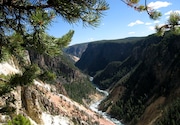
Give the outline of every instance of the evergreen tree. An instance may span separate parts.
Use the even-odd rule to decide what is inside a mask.
[[[66,21],[70,23],[75,23],[79,21],[83,22],[84,25],[88,25],[97,26],[103,11],[108,9],[108,4],[103,0],[1,0],[0,5],[0,59],[4,54],[5,56],[4,52],[13,54],[18,57],[18,58],[22,56],[23,51],[32,48],[39,52],[44,53],[44,52],[49,55],[53,55],[61,52],[59,51],[70,42],[74,32],[70,31],[65,35],[61,38],[57,39],[53,37],[46,34],[45,30],[55,16],[60,16]]]
[[[108,9],[108,4],[103,0],[1,0],[0,3],[0,61],[11,56],[15,57],[19,61],[23,74],[16,75],[10,79],[10,85],[18,85],[16,84],[25,85],[30,83],[39,75],[32,75],[35,70],[31,70],[26,68],[28,67],[32,68],[32,66],[28,64],[25,58],[26,51],[33,50],[41,54],[45,54],[51,56],[55,56],[61,53],[62,48],[68,45],[72,38],[74,33],[75,32],[71,30],[60,38],[56,38],[52,36],[50,36],[45,32],[47,28],[50,24],[55,16],[60,16],[66,21],[70,23],[82,22],[85,25],[93,26],[97,26],[100,20],[103,11]],[[23,77],[24,82],[19,82]],[[51,74],[48,74],[52,77],[55,77]],[[24,83],[25,81],[29,83]]]

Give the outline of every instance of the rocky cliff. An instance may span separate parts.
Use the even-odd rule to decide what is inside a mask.
[[[34,52],[35,51],[30,51],[29,53],[31,62],[37,64],[38,64],[39,67],[43,69],[47,69],[56,73],[58,78],[60,82],[65,83],[71,83],[75,81],[80,81],[85,80],[83,79],[87,77],[81,73],[77,68],[62,55],[55,57],[51,57],[46,55],[42,55]]]
[[[11,88],[11,92],[1,93],[0,102],[0,124],[4,124],[5,123],[16,115],[21,114],[29,119],[33,125],[93,125],[104,124],[113,125],[113,123],[103,118],[91,110],[76,102],[69,98],[65,95],[59,93],[59,89],[57,89],[57,86],[53,84],[48,84],[43,82],[39,80],[34,80],[33,84],[29,86],[25,85],[26,86],[18,86]],[[0,63],[1,78],[7,78],[10,74],[14,73],[18,73],[19,71],[20,70],[16,69],[15,65],[11,65],[8,63]],[[1,85],[6,83],[6,81],[2,79],[1,79],[0,83]],[[8,65],[8,67],[4,66],[4,64]]]
[[[122,61],[127,58],[132,51],[133,46],[135,45],[137,41],[140,41],[144,38],[133,37],[131,38],[122,39],[116,40],[106,40],[89,43],[87,48],[85,52],[82,55],[80,59],[75,65],[80,69],[86,73],[92,76],[93,76],[97,73],[96,72],[105,68],[107,64],[108,64],[113,61]]]
[[[70,46],[64,49],[64,52],[71,55],[75,56],[79,58],[81,58],[81,57],[83,53],[86,49],[89,43],[84,43],[82,44],[78,44]]]
[[[127,49],[123,50],[127,55],[122,58],[121,55],[119,54],[115,55],[118,57],[123,59],[120,60],[114,61],[110,61],[102,70],[97,72],[94,77],[93,82],[97,85],[102,89],[110,89],[114,84],[120,80],[125,82],[138,66],[142,61],[142,54],[144,49],[152,44],[156,44],[160,42],[161,39],[159,37],[153,36],[149,36],[149,37],[142,39],[144,40],[139,40],[134,43],[131,47],[129,46],[127,46],[127,48],[130,47],[130,49]],[[109,48],[113,50],[115,48]],[[120,45],[123,43],[119,43]],[[109,57],[108,55],[107,58]],[[104,56],[106,56],[105,54]],[[145,56],[145,53],[144,54]]]

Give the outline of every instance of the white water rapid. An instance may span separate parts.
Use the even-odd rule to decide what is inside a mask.
[[[100,89],[96,87],[96,89],[100,92],[104,94],[104,98],[90,105],[90,109],[96,112],[101,115],[105,118],[111,121],[116,125],[123,125],[121,122],[114,118],[112,118],[105,112],[103,112],[99,110],[98,109],[99,104],[110,94],[106,91],[102,90],[100,90]],[[91,76],[90,80],[92,81],[93,79]]]

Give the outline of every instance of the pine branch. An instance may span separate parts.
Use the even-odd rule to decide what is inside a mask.
[[[52,6],[47,4],[41,5],[43,4],[39,5],[18,5],[11,2],[10,1],[10,0],[5,1],[7,2],[2,1],[4,2],[0,3],[0,6],[6,6],[10,8],[20,9],[29,11],[30,10],[39,8],[43,9],[52,7]]]

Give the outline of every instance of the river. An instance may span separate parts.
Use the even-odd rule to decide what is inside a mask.
[[[90,109],[96,112],[101,115],[105,118],[111,121],[116,125],[123,125],[121,122],[114,118],[112,118],[105,112],[103,112],[99,110],[98,109],[99,104],[110,94],[106,91],[102,90],[100,90],[100,89],[96,87],[96,89],[100,92],[104,94],[104,98],[90,105]]]

